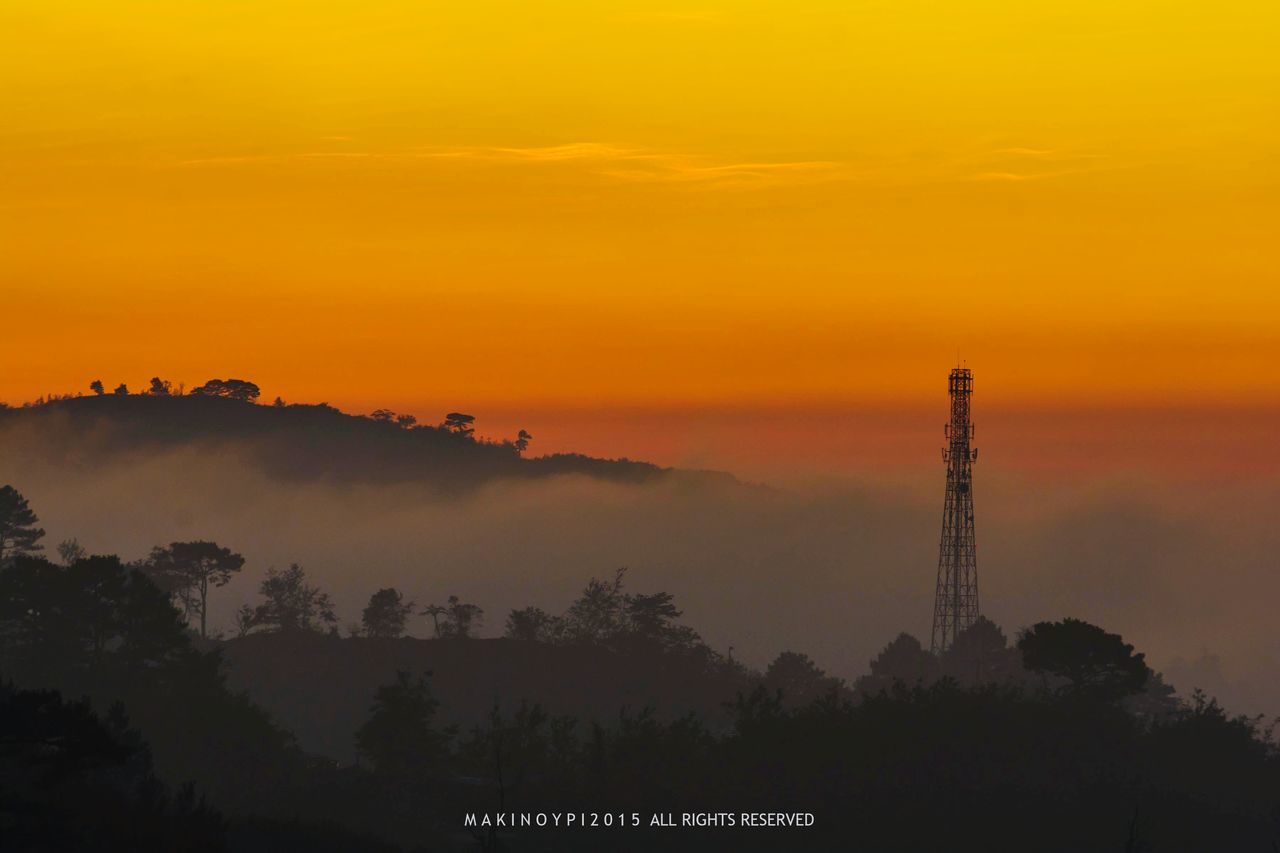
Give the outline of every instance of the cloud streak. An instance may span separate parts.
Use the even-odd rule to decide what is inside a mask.
[[[719,187],[757,187],[844,179],[851,175],[845,164],[827,160],[788,161],[714,162],[709,158],[686,154],[598,143],[573,143],[562,145],[524,148],[508,147],[482,147],[437,149],[424,152],[422,156],[513,163],[585,163],[593,174],[626,183],[714,186]]]
[[[422,146],[389,151],[346,151],[220,156],[184,160],[179,165],[185,167],[209,167],[333,160],[338,161],[452,162],[507,167],[573,167],[598,179],[633,185],[664,185],[713,188],[760,188],[850,179],[855,175],[846,164],[828,160],[719,162],[707,156],[595,142],[579,142],[556,145],[527,147],[493,146]]]
[[[960,162],[961,180],[975,182],[996,182],[1015,183],[1037,181],[1098,171],[1093,162],[1106,158],[1106,154],[1024,146],[1012,146],[990,150]]]
[[[621,186],[658,187],[691,190],[745,190],[796,187],[839,182],[902,187],[960,182],[979,183],[1026,183],[1096,172],[1108,155],[1096,152],[1033,146],[1007,146],[966,153],[942,152],[877,160],[860,164],[844,159],[771,160],[757,157],[745,160],[615,143],[582,141],[542,146],[415,146],[383,151],[309,151],[273,154],[217,156],[182,161],[184,167],[231,167],[261,164],[362,162],[402,163],[408,168],[453,164],[454,169],[526,169],[548,181],[587,180]]]

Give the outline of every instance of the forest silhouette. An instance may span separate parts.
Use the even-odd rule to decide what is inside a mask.
[[[437,424],[420,424],[415,417],[380,408],[365,416],[347,414],[328,404],[287,404],[278,396],[271,405],[257,405],[257,385],[243,380],[213,380],[181,394],[171,383],[155,378],[148,393],[132,394],[123,383],[111,394],[97,381],[91,384],[102,391],[88,395],[54,395],[17,407],[0,406],[0,427],[19,428],[42,439],[41,452],[72,455],[90,465],[96,459],[143,456],[195,444],[210,453],[232,447],[248,463],[279,479],[290,481],[332,480],[356,483],[421,483],[449,492],[471,488],[496,478],[521,479],[576,474],[622,482],[643,482],[663,477],[695,475],[628,459],[608,460],[567,453],[525,457],[534,437],[522,429],[512,438],[493,440],[476,435],[475,416],[451,411]],[[697,476],[723,478],[728,475],[697,471]]]
[[[370,576],[368,604],[358,613],[339,613],[328,593],[297,563],[267,573],[225,637],[206,624],[209,602],[245,581],[235,544],[196,540],[166,542],[135,558],[89,554],[75,539],[46,544],[38,513],[14,484],[0,489],[0,832],[5,850],[586,850],[713,849],[934,850],[965,836],[983,850],[1266,851],[1280,846],[1280,757],[1267,720],[1232,714],[1198,690],[1180,696],[1119,633],[1069,617],[1030,625],[1013,636],[982,618],[940,656],[907,633],[892,638],[852,683],[827,674],[800,650],[783,651],[759,672],[706,643],[668,592],[637,592],[633,572],[607,569],[555,612],[530,605],[495,614],[446,590],[431,601],[416,601]],[[484,476],[538,476],[562,464],[579,473],[627,478],[663,476],[654,466],[568,457],[541,467],[523,456],[531,435],[504,444],[479,441],[464,413],[452,412],[438,428],[398,422],[393,413],[357,419],[324,407],[258,406],[249,383],[219,379],[181,397],[161,382],[147,395],[106,393],[31,407],[22,417],[79,419],[98,447],[140,441],[162,445],[192,432],[248,435],[291,476],[331,476],[349,434],[376,435],[363,461],[384,478],[430,468],[447,456],[447,489]],[[642,814],[645,825],[627,829],[467,826],[465,815],[539,812]],[[813,814],[813,826],[762,829],[737,826],[667,829],[648,826],[650,814]],[[275,431],[283,416],[316,427],[317,439],[289,456]],[[501,639],[476,636],[485,624],[503,629]]]

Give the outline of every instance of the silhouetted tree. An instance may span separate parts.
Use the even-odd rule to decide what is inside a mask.
[[[18,690],[0,682],[0,776],[4,781],[4,795],[0,800],[0,848],[15,853],[73,850],[208,853],[224,850],[224,820],[195,797],[190,785],[172,797],[153,773],[149,752],[136,731],[129,730],[120,705],[113,706],[106,720],[99,719],[87,701],[65,702],[55,690]]]
[[[235,573],[241,570],[245,562],[243,556],[209,541],[173,542],[168,547],[155,547],[142,569],[163,589],[171,591],[183,605],[188,617],[194,612],[199,616],[200,637],[207,637],[207,609],[209,588],[225,586]]]
[[[1021,680],[1025,675],[1020,656],[1016,650],[1009,647],[1005,634],[995,623],[985,617],[980,616],[957,636],[951,646],[941,656],[940,664],[942,673],[965,685],[977,685]]]
[[[308,630],[319,631],[336,624],[337,620],[330,597],[318,588],[306,583],[305,571],[296,562],[283,572],[270,567],[260,586],[260,593],[266,601],[253,610],[252,627],[264,627],[280,631]]]
[[[561,619],[552,615],[537,607],[526,607],[521,609],[511,611],[506,623],[504,636],[510,639],[532,642],[552,643],[558,640],[563,630],[563,623]]]
[[[1141,691],[1125,698],[1122,702],[1122,707],[1136,716],[1150,720],[1165,718],[1177,713],[1183,706],[1176,694],[1174,687],[1166,682],[1162,674],[1149,669],[1146,683]]]
[[[255,402],[260,395],[260,388],[254,383],[240,379],[230,378],[225,380],[217,379],[211,379],[191,391],[192,395],[223,397],[244,402]]]
[[[234,623],[237,637],[243,637],[250,633],[258,624],[257,620],[258,616],[256,609],[248,605],[242,605],[237,611],[234,618]]]
[[[512,612],[507,624],[508,636],[537,638],[541,641],[592,644],[627,653],[678,653],[703,655],[709,663],[717,656],[702,641],[696,630],[676,622],[682,615],[670,593],[661,592],[649,594],[624,592],[624,579],[627,571],[625,567],[617,570],[611,581],[593,577],[562,617],[551,617],[535,608]]]
[[[674,604],[674,597],[669,593],[661,592],[652,594],[629,594],[624,597],[624,610],[628,630],[642,637],[660,641],[670,633],[674,621],[683,614]]]
[[[80,544],[76,538],[72,538],[64,540],[58,544],[57,549],[60,558],[64,565],[70,565],[75,562],[88,556],[86,549]]]
[[[369,637],[378,638],[397,638],[404,634],[407,621],[414,608],[413,602],[405,602],[400,592],[392,587],[379,590],[372,595],[362,614],[362,625],[364,634]]]
[[[97,396],[101,396],[105,394],[105,388],[103,382],[99,379],[94,379],[89,385],[90,390]]]
[[[408,672],[398,671],[394,682],[377,689],[369,718],[356,733],[357,747],[370,760],[377,772],[393,775],[416,775],[438,770],[448,756],[453,733],[450,729],[439,730],[434,726],[438,703],[431,693],[427,675],[412,679]]]
[[[370,419],[378,422],[391,424],[396,420],[396,415],[392,410],[386,409],[377,409],[369,415]]]
[[[126,396],[130,393],[126,384],[122,382],[114,389],[113,394],[119,396]]]
[[[1065,680],[1059,691],[1114,702],[1142,691],[1150,674],[1143,654],[1134,652],[1133,646],[1124,642],[1120,635],[1109,633],[1097,626],[1071,617],[1058,622],[1040,622],[1023,632],[1018,643],[1025,667],[1031,671]]]
[[[806,654],[789,651],[784,651],[777,656],[764,673],[764,684],[769,690],[781,693],[785,704],[793,706],[807,704],[821,697],[835,693],[843,686],[840,679],[832,677],[816,665]]]
[[[136,570],[123,565],[117,557],[89,557],[62,568],[41,558],[21,556],[0,572],[0,622],[6,659],[0,668],[8,674],[31,673],[30,668],[51,679],[72,673],[92,678],[106,674],[109,660],[117,670],[138,664],[136,676],[146,678],[169,663],[177,663],[190,647],[179,615],[165,595]],[[65,681],[34,681],[41,686],[62,685]]]
[[[931,653],[924,649],[919,641],[913,636],[904,632],[887,645],[870,663],[870,673],[859,678],[855,684],[855,689],[864,696],[891,690],[897,682],[909,686],[929,683],[937,677],[938,661]]]
[[[483,624],[483,609],[477,605],[461,602],[457,595],[450,595],[445,606],[430,604],[421,613],[433,616],[437,638],[462,639],[470,638],[474,630]]]
[[[546,775],[552,752],[557,745],[563,744],[571,731],[572,721],[562,718],[553,721],[540,706],[522,702],[510,719],[504,716],[496,701],[485,723],[474,728],[460,751],[464,759],[491,781],[496,795],[494,806],[498,812],[512,809],[527,780],[535,774]],[[490,827],[484,830],[472,830],[484,851],[501,849],[495,828]],[[546,730],[550,720],[551,732]]]
[[[0,486],[0,567],[17,556],[34,553],[44,548],[38,541],[45,535],[45,531],[37,526],[39,519],[30,507],[26,498],[11,485]]]
[[[517,453],[522,453],[526,450],[533,438],[531,434],[522,428],[518,433],[516,440],[513,443]]]
[[[453,412],[446,415],[442,425],[444,429],[459,435],[466,436],[471,436],[474,432],[474,428],[475,416],[457,412]]]
[[[623,622],[621,633],[615,642],[620,641],[633,648],[674,652],[687,652],[702,647],[701,637],[692,628],[676,623],[683,613],[674,604],[674,595],[664,592],[650,594],[628,593],[623,598]]]
[[[187,628],[171,599],[139,570],[122,564],[118,557],[93,556],[63,567],[35,557],[21,556],[0,571],[0,671],[22,686],[57,688],[69,695],[91,697],[100,708],[121,700],[147,736],[168,778],[196,780],[205,790],[216,790],[223,796],[244,790],[250,780],[268,780],[276,771],[288,771],[292,761],[288,736],[243,696],[226,690],[217,653],[201,653],[194,648]]]
[[[625,600],[623,581],[627,568],[618,568],[611,582],[592,577],[578,599],[571,604],[564,616],[566,638],[571,642],[604,643],[617,636],[623,627]]]
[[[150,379],[150,384],[147,394],[153,396],[170,396],[172,392],[172,383],[167,380],[163,380],[157,376]]]
[[[433,623],[434,636],[438,638],[442,637],[442,628],[440,618],[448,613],[448,607],[441,605],[429,604],[421,611],[421,615],[431,616]]]
[[[274,400],[272,404],[273,407],[280,408],[285,407],[285,402],[281,396],[277,396]]]
[[[410,414],[400,414],[395,417],[395,422],[401,429],[411,429],[417,424],[417,420],[415,416]]]

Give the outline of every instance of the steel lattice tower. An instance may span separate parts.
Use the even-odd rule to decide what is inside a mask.
[[[947,470],[946,485],[931,642],[931,651],[936,654],[948,649],[959,634],[974,623],[979,614],[972,486],[972,466],[977,457],[977,450],[969,447],[974,431],[970,418],[970,401],[973,384],[972,371],[959,366],[951,371],[948,384],[951,408],[950,421],[944,431],[949,445],[942,451]]]

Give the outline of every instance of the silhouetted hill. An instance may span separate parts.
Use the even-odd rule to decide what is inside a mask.
[[[434,426],[402,427],[394,423],[347,414],[325,404],[269,406],[210,396],[105,395],[57,400],[39,405],[0,410],[0,427],[18,432],[34,452],[50,453],[84,467],[181,448],[212,452],[233,451],[271,476],[289,481],[327,479],[343,482],[421,482],[444,488],[460,488],[497,478],[529,478],[576,473],[605,480],[639,483],[672,476],[730,479],[727,475],[698,472],[680,472],[626,459],[608,460],[567,453],[525,459],[508,443],[481,441]]]
[[[355,756],[354,733],[367,719],[376,689],[394,680],[397,669],[415,673],[432,672],[431,689],[439,701],[441,722],[459,724],[464,731],[482,721],[498,700],[509,710],[525,700],[551,712],[611,724],[624,707],[634,712],[652,705],[667,719],[696,711],[710,721],[727,719],[724,704],[752,686],[743,677],[710,673],[697,661],[672,655],[621,655],[597,646],[558,646],[505,639],[396,639],[340,638],[312,632],[254,634],[222,644],[230,688],[248,691],[248,696],[297,737],[302,749],[350,762]]]

